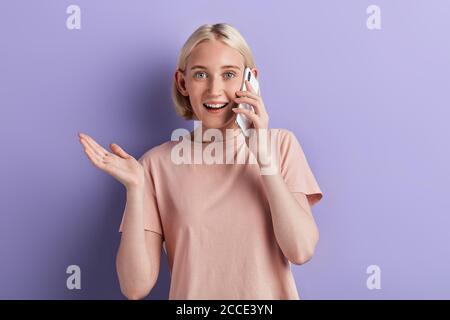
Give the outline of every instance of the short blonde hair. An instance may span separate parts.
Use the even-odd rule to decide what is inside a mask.
[[[177,69],[185,75],[186,70],[187,60],[192,50],[199,44],[206,41],[217,40],[221,41],[225,44],[241,53],[244,59],[244,64],[246,67],[255,68],[255,64],[251,50],[247,43],[239,31],[230,25],[225,23],[220,23],[218,24],[206,24],[201,26],[187,39],[180,52],[177,63]],[[176,113],[187,120],[196,119],[190,104],[189,97],[183,96],[178,90],[175,77],[173,77],[172,88],[172,99],[175,106]]]

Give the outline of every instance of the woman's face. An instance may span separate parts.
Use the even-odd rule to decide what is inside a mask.
[[[188,96],[195,115],[203,124],[204,128],[212,128],[223,129],[236,127],[235,122],[236,114],[231,110],[235,105],[236,91],[240,91],[243,80],[244,64],[244,59],[239,52],[220,41],[216,40],[204,42],[196,46],[189,55],[184,76],[179,70],[175,75],[179,91],[185,96]],[[213,104],[216,106],[226,104],[223,108],[217,109],[210,109],[205,104]],[[257,75],[257,70],[253,68],[255,75]]]

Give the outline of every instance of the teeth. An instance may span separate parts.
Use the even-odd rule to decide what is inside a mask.
[[[227,104],[227,103],[223,104],[203,104],[206,106],[210,108],[214,108],[218,109],[216,108],[221,108]]]

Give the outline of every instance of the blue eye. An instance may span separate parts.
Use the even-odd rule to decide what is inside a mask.
[[[235,77],[236,75],[232,72],[227,72],[224,74],[232,75],[232,77],[226,77],[230,79]]]
[[[194,78],[201,79],[203,79],[207,77],[207,74],[204,72],[198,72],[194,74]],[[231,79],[235,77],[236,77],[235,73],[231,72],[228,72],[224,73],[226,79]]]
[[[194,78],[204,78],[202,77],[196,77],[201,74],[207,74],[204,72],[198,72],[194,74]]]

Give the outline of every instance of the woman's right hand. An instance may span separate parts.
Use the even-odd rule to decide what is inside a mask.
[[[125,152],[121,147],[116,144],[110,144],[110,148],[112,153],[106,150],[101,146],[91,137],[82,133],[78,134],[80,142],[83,146],[86,154],[93,165],[109,174],[119,181],[128,189],[136,187],[144,187],[144,167],[135,158]]]

